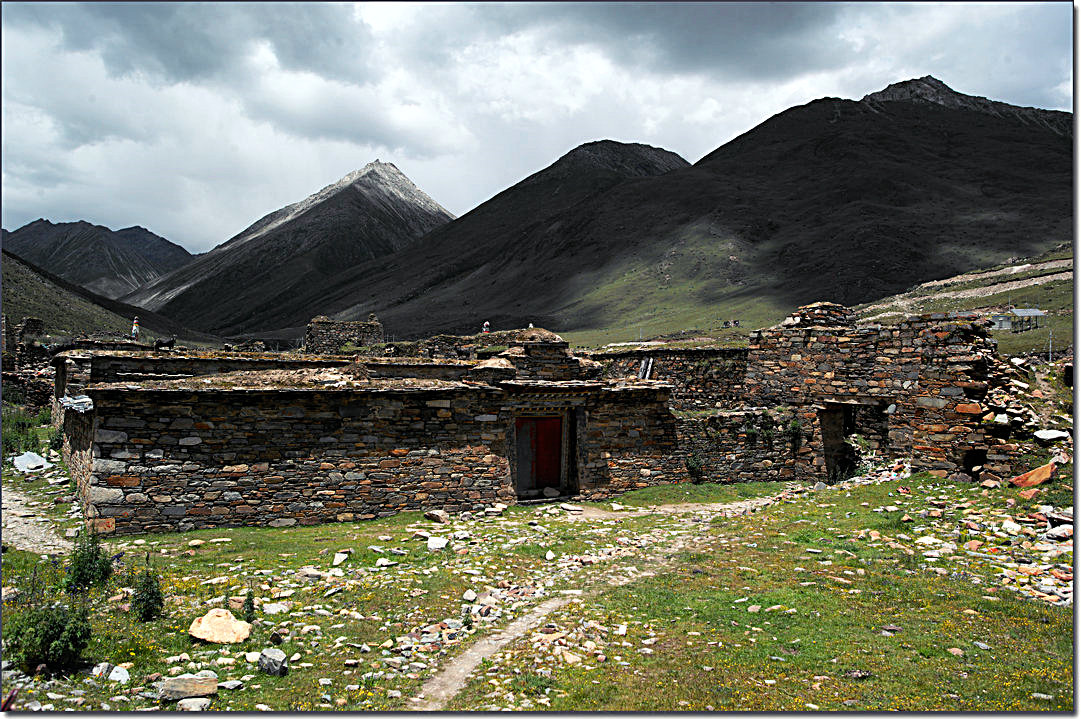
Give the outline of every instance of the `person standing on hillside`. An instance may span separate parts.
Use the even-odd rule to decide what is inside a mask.
[[[133,322],[131,333],[131,336],[134,341],[138,341],[140,333],[139,322],[138,316],[135,316]]]

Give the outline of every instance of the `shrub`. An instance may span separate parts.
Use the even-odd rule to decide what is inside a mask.
[[[132,597],[131,610],[140,621],[146,622],[161,616],[164,605],[164,600],[158,577],[152,570],[148,569],[140,574],[135,584],[135,591]]]
[[[703,466],[703,462],[700,456],[696,454],[690,454],[685,459],[685,464],[688,474],[691,478],[693,483],[700,483],[704,475]]]
[[[71,609],[61,606],[47,606],[20,611],[11,616],[5,616],[4,637],[5,653],[26,673],[33,674],[39,664],[43,664],[55,671],[67,671],[77,669],[81,654],[91,639],[91,629],[86,608]]]
[[[63,446],[63,432],[54,429],[49,432],[48,437],[48,445],[50,449],[59,452]]]
[[[81,532],[76,542],[68,567],[68,571],[63,583],[65,588],[70,592],[80,592],[88,590],[92,585],[103,585],[111,576],[113,569],[110,561],[101,547],[100,541],[96,533],[91,531]]]
[[[51,406],[46,406],[40,409],[35,419],[37,426],[42,426],[51,424],[52,413]]]
[[[249,588],[245,598],[242,611],[243,611],[244,621],[252,624],[255,620],[256,616],[255,611],[254,598],[252,590]]]

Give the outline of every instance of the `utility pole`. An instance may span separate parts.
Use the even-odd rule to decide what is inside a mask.
[[[1050,364],[1052,361],[1052,344],[1053,328],[1049,327],[1049,332],[1048,355],[1048,363]]]

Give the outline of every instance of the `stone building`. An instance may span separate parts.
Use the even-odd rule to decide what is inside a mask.
[[[384,343],[385,337],[383,327],[373,312],[366,321],[335,321],[325,316],[318,316],[312,319],[306,328],[304,342],[304,351],[308,353],[321,354],[332,354],[341,353],[344,346],[351,345],[358,347],[367,347]]]
[[[969,315],[916,316],[896,326],[856,326],[845,307],[821,303],[801,308],[776,327],[752,332],[747,348],[686,350],[663,348],[575,357],[561,338],[544,330],[523,330],[507,336],[508,347],[487,358],[378,357],[228,353],[91,352],[57,358],[56,402],[69,394],[69,368],[82,365],[77,382],[89,399],[64,416],[65,450],[88,515],[100,530],[125,533],[253,524],[279,526],[371,518],[409,509],[477,510],[487,504],[551,496],[606,497],[653,484],[687,481],[701,473],[712,482],[786,478],[829,479],[849,474],[862,452],[910,460],[914,468],[942,474],[1008,472],[1018,451],[1008,436],[985,421],[985,398],[995,382],[996,359],[982,319]],[[438,352],[457,355],[449,341]]]
[[[670,386],[656,381],[599,380],[600,365],[571,355],[564,341],[522,341],[485,361],[361,359],[307,356],[287,360],[212,353],[197,357],[133,352],[91,354],[84,389],[93,406],[64,413],[64,451],[88,515],[100,531],[126,533],[268,523],[280,526],[378,517],[406,509],[476,510],[497,501],[507,502],[550,494],[606,496],[653,483],[685,479],[684,463],[677,450],[675,419],[667,407]],[[66,370],[58,372],[57,397],[66,396]],[[58,370],[71,358],[60,356]]]

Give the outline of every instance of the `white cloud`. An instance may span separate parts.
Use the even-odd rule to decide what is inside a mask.
[[[9,5],[4,8],[2,36],[3,224],[10,230],[41,216],[57,221],[85,219],[114,227],[139,224],[197,251],[210,248],[274,209],[300,199],[377,157],[395,163],[435,200],[460,215],[583,142],[605,138],[658,145],[695,160],[780,111],[825,96],[857,98],[897,81],[932,73],[957,90],[1021,104],[1069,109],[1072,104],[1071,7],[1056,3],[1026,5],[904,4],[786,5],[769,8],[735,4],[651,5],[522,4],[498,5],[363,3],[352,5],[137,4]]]

